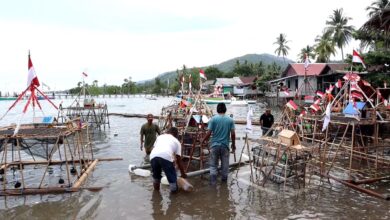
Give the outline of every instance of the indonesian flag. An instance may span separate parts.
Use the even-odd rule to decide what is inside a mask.
[[[365,69],[366,67],[363,59],[360,55],[356,50],[353,50],[353,55],[352,62],[356,63],[360,63],[362,64]]]
[[[292,100],[291,100],[285,105],[288,107],[294,110],[297,110],[298,108],[297,104]]]
[[[31,60],[30,56],[29,54],[28,61],[28,77],[27,86],[34,86],[39,87],[40,85],[39,81],[34,68]]]
[[[314,96],[313,96],[308,95],[304,97],[305,104],[306,103],[313,103],[314,101]]]
[[[321,99],[316,99],[314,103],[315,105],[319,105],[321,101]]]
[[[203,70],[201,68],[199,71],[200,78],[205,79],[203,80],[207,80],[207,78]]]
[[[300,117],[302,117],[306,115],[307,113],[307,111],[306,110],[302,110],[299,116]]]
[[[342,82],[339,78],[337,82],[335,85],[337,88],[341,88],[342,86]]]
[[[363,100],[363,95],[359,93],[355,92],[352,92],[351,94],[352,98],[356,98],[362,100]]]
[[[368,81],[364,80],[362,80],[362,82],[364,85],[365,86],[371,86],[371,85]]]
[[[286,96],[290,95],[290,91],[289,93],[288,89],[286,89],[283,91]]]
[[[324,97],[325,93],[321,92],[322,91],[318,91],[317,90],[316,95],[321,97],[322,99]]]
[[[343,78],[343,79],[353,81],[358,81],[360,80],[360,76],[358,74],[354,73],[348,73],[344,75]]]
[[[320,108],[317,104],[313,104],[309,107],[312,108],[316,113],[319,109],[320,111]]]
[[[88,77],[88,74],[84,72],[82,72],[83,77]]]
[[[304,67],[306,71],[310,63],[307,53],[305,53],[304,58],[305,56]]]
[[[192,74],[190,74],[189,77],[189,89],[191,92],[192,88]]]
[[[326,88],[326,93],[330,94],[332,91],[333,91],[334,87],[335,86],[331,85],[330,86],[327,90]]]
[[[355,84],[351,84],[351,91],[361,91],[359,87]]]

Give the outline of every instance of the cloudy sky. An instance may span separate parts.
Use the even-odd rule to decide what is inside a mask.
[[[64,89],[76,86],[81,79],[83,70],[89,74],[87,81],[98,80],[99,84],[121,84],[124,78],[131,77],[135,81],[153,78],[161,73],[178,69],[184,64],[188,67],[212,65],[236,57],[251,53],[274,53],[276,46],[272,44],[280,33],[286,33],[290,48],[288,58],[296,61],[299,50],[307,45],[313,45],[315,37],[321,34],[326,21],[334,9],[343,8],[345,15],[353,18],[349,23],[358,28],[367,20],[367,13],[365,9],[374,0],[330,0],[322,1],[314,0],[276,1],[262,0],[221,1],[199,0],[195,1],[169,0],[162,1],[98,0],[13,0],[2,2],[0,8],[0,77],[0,91],[20,91],[26,86],[27,76],[27,56],[30,49],[33,64],[40,80],[54,89]],[[351,42],[346,52],[358,47],[358,42]],[[342,57],[340,52],[335,59]]]

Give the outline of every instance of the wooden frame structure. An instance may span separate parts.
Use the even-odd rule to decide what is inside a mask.
[[[79,190],[86,178],[97,164],[98,160],[94,158],[92,147],[89,137],[88,126],[80,123],[80,120],[74,120],[64,124],[27,124],[21,125],[18,134],[12,135],[16,126],[0,127],[0,142],[2,149],[1,154],[0,171],[1,177],[0,196],[15,195],[72,192]],[[36,153],[38,148],[42,149],[46,153],[42,154]]]

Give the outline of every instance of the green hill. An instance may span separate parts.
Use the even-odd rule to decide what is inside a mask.
[[[258,63],[261,61],[265,65],[271,64],[274,62],[282,67],[283,70],[289,64],[287,63],[291,63],[295,62],[286,58],[285,57],[285,62],[282,57],[278,57],[273,55],[267,54],[248,54],[243,56],[234,58],[223,62],[219,64],[211,65],[209,66],[213,66],[224,72],[229,72],[233,70],[237,60],[241,63],[243,63],[246,61],[249,63]],[[166,72],[158,75],[157,77],[159,77],[162,82],[167,82],[168,78],[171,82],[177,78],[176,70],[174,71]],[[146,84],[151,83],[155,80],[153,79],[149,79],[151,80],[146,80],[137,82],[137,84]],[[205,67],[198,67],[201,68],[207,68],[207,66]],[[180,69],[181,67],[182,66],[178,67]]]

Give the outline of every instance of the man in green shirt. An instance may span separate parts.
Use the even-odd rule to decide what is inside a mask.
[[[147,123],[143,124],[140,131],[140,136],[141,148],[140,146],[141,152],[145,147],[146,157],[147,158],[148,158],[152,150],[154,142],[155,142],[156,138],[156,134],[160,134],[161,133],[159,127],[154,123],[153,122],[153,116],[152,114],[148,114],[147,117]],[[145,142],[144,139],[144,135],[145,137]]]

